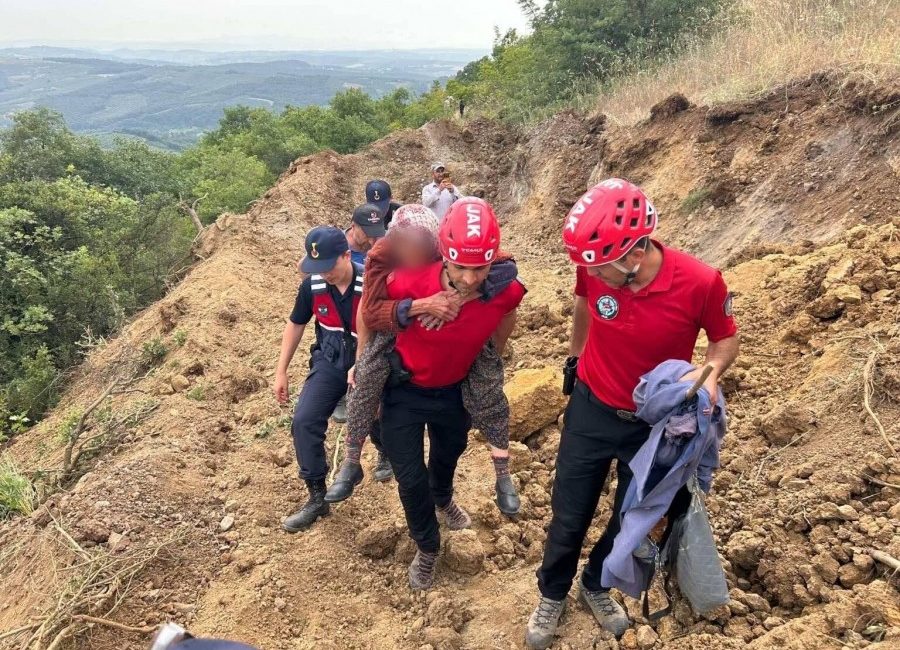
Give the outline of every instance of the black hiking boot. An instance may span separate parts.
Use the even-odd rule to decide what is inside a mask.
[[[364,473],[360,463],[345,459],[342,464],[331,485],[326,492],[324,499],[325,503],[336,503],[344,500],[352,496],[355,486],[361,482],[364,476]]]
[[[428,590],[433,586],[434,580],[434,576],[438,553],[428,553],[418,550],[409,568],[408,572],[410,588],[417,590]]]
[[[499,509],[504,515],[511,516],[518,514],[521,504],[521,502],[514,484],[510,476],[507,475],[497,478],[495,486],[496,496],[496,503]]]
[[[383,451],[378,451],[378,460],[373,475],[375,481],[382,482],[389,481],[394,475],[392,467],[387,457]]]
[[[309,492],[309,499],[300,510],[287,517],[282,524],[284,530],[290,533],[295,533],[308,529],[316,520],[329,514],[330,506],[325,501],[326,486],[324,478],[319,480],[307,480],[306,484]]]

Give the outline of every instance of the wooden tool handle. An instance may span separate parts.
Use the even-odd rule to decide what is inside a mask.
[[[706,365],[702,371],[700,376],[686,393],[686,401],[694,398],[699,390],[708,378],[715,368],[711,365]]]

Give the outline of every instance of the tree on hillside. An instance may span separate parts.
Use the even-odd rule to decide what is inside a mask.
[[[184,153],[180,161],[180,167],[187,187],[194,198],[205,197],[198,207],[197,211],[204,222],[209,223],[222,213],[228,211],[244,212],[252,201],[256,200],[274,182],[274,176],[262,161],[255,157],[238,150],[226,150],[216,147],[199,147]]]
[[[15,114],[12,119],[12,126],[0,133],[0,146],[8,160],[3,169],[4,175],[0,182],[6,182],[14,180],[52,180],[63,176],[68,166],[74,163],[77,138],[67,127],[61,114],[46,108],[40,108],[33,111],[24,111]]]

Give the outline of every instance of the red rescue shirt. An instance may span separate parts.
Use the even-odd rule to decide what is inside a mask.
[[[653,242],[663,252],[663,261],[657,275],[649,285],[636,293],[626,287],[613,289],[599,279],[588,275],[585,267],[577,267],[575,295],[586,298],[591,320],[586,346],[578,364],[578,376],[602,402],[619,409],[635,410],[632,393],[642,375],[668,359],[678,359],[690,362],[700,329],[705,330],[709,342],[716,342],[735,335],[738,329],[732,314],[731,297],[720,272],[685,253]]]
[[[505,315],[517,308],[526,291],[520,282],[514,281],[502,292],[487,302],[477,298],[463,305],[456,319],[447,323],[440,330],[426,330],[417,319],[406,329],[397,334],[395,347],[401,358],[404,366],[412,375],[412,384],[429,388],[449,386],[458,383],[466,377],[474,361]],[[387,288],[390,299],[412,298],[416,299],[428,297],[443,290],[441,284],[442,262],[437,262],[423,269],[394,271],[388,278]]]

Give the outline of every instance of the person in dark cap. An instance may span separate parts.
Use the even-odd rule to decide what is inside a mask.
[[[375,205],[380,209],[383,216],[383,224],[386,229],[393,218],[394,212],[402,206],[398,203],[392,201],[392,192],[391,187],[385,180],[372,180],[367,183],[365,194],[367,203]]]
[[[384,223],[384,213],[380,207],[372,203],[366,203],[355,208],[352,217],[351,227],[345,232],[352,260],[357,264],[364,265],[366,255],[377,240],[386,234],[386,229]]]
[[[355,363],[357,334],[356,319],[363,288],[363,267],[352,261],[347,237],[342,230],[327,225],[310,230],[305,241],[306,256],[301,263],[301,270],[309,275],[300,286],[293,310],[284,329],[273,391],[280,404],[289,400],[288,368],[310,320],[315,319],[316,342],[311,349],[310,369],[295,406],[291,430],[301,478],[305,481],[309,494],[307,502],[296,512],[284,519],[283,528],[291,534],[307,529],[319,518],[329,514],[329,505],[324,501],[328,466],[324,443],[330,414],[347,391],[347,372]],[[381,450],[380,435],[376,422],[370,435],[377,448]]]

